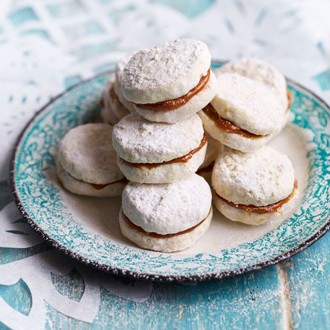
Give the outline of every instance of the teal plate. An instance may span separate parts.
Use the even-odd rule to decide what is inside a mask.
[[[309,246],[327,231],[330,225],[329,216],[330,158],[330,113],[328,105],[312,93],[292,81],[287,81],[293,97],[292,110],[292,121],[285,129],[271,144],[275,148],[288,154],[293,163],[299,184],[300,201],[294,214],[281,223],[272,223],[255,227],[229,221],[216,212],[210,228],[206,235],[192,248],[182,252],[169,254],[154,252],[140,249],[122,237],[118,225],[118,213],[120,206],[120,198],[100,199],[75,196],[65,191],[58,182],[54,173],[57,144],[68,131],[75,126],[95,120],[99,114],[98,100],[103,87],[111,73],[108,72],[74,86],[50,102],[32,119],[23,132],[17,144],[12,163],[12,181],[15,200],[22,214],[39,233],[54,246],[82,262],[111,273],[125,276],[162,281],[197,281],[234,275],[257,269],[276,263],[289,257]],[[216,67],[221,64],[212,64]]]

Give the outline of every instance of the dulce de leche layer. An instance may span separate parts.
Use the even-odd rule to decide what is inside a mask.
[[[228,201],[220,196],[216,193],[217,197],[229,205],[233,207],[241,209],[245,211],[249,214],[254,213],[262,214],[278,212],[281,207],[292,199],[295,194],[298,184],[297,180],[295,179],[294,183],[294,187],[290,195],[284,199],[279,201],[275,203],[264,206],[247,205],[241,204],[236,204],[229,201]]]
[[[84,181],[76,178],[71,175],[70,173],[66,172],[66,173],[74,179],[81,182],[89,185],[96,190],[100,190],[103,189],[108,186],[113,184],[120,183],[126,183],[127,181],[126,177],[119,180],[110,183],[102,184],[96,184]]]
[[[268,135],[256,135],[238,127],[230,121],[223,118],[219,115],[211,104],[209,104],[201,110],[214,122],[217,127],[228,133],[241,135],[240,136],[252,139],[256,139],[264,137]]]
[[[164,239],[173,237],[191,232],[192,231],[202,224],[207,218],[207,217],[194,226],[187,229],[183,231],[177,232],[179,233],[168,234],[164,234],[164,235],[153,232],[146,232],[145,230],[131,222],[129,218],[122,212],[124,220],[133,228],[146,235],[149,236],[156,238],[162,238]]]
[[[288,106],[286,110],[287,113],[290,109],[292,104],[292,96],[291,92],[287,89],[287,96],[288,102]]]
[[[158,166],[171,164],[176,163],[185,163],[191,159],[195,153],[197,153],[207,142],[207,137],[204,133],[204,135],[199,146],[195,149],[194,149],[187,154],[181,157],[173,159],[174,160],[167,161],[160,163],[132,163],[125,160],[121,158],[121,160],[127,164],[127,165],[138,168],[142,168],[144,167],[148,169],[152,169]]]
[[[190,99],[201,91],[206,85],[209,80],[210,76],[210,68],[205,75],[206,76],[202,76],[198,84],[186,94],[178,98],[161,102],[149,104],[136,104],[138,107],[147,110],[168,111],[176,110],[186,104]]]

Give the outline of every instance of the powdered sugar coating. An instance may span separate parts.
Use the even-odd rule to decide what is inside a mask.
[[[122,90],[124,97],[130,101],[138,104],[155,103],[180,97],[184,95],[199,83],[201,76],[205,75],[210,66],[211,58],[208,48],[203,42],[191,39],[178,39],[166,43],[163,45],[139,51],[133,55],[125,67],[122,77]]]
[[[279,70],[272,65],[266,62],[259,59],[253,58],[242,58],[228,63],[216,71],[216,75],[218,76],[225,73],[237,73],[250,79],[258,81],[272,89],[279,97],[280,102],[282,102],[284,111],[286,110],[288,105],[287,90],[286,80]]]
[[[148,232],[153,232],[164,235],[183,231],[196,225],[208,216],[211,206],[212,198],[210,188],[206,181],[201,177],[196,174],[193,174],[187,178],[168,184],[146,184],[130,183],[125,187],[122,197],[122,206],[124,214],[130,219],[130,221]]]
[[[130,113],[127,108],[123,105],[119,99],[117,94],[113,90],[111,93],[111,89],[113,89],[115,84],[113,80],[109,80],[106,85],[102,94],[101,98],[103,102],[103,106],[101,110],[101,115],[103,122],[109,124],[113,125],[120,121],[120,119]]]
[[[285,155],[267,146],[266,146],[253,153],[243,153],[238,151],[227,149],[217,159],[214,166],[212,176],[212,184],[217,194],[227,200],[236,204],[263,206],[275,203],[289,196],[293,190],[294,184],[294,172],[292,164],[289,158]]]
[[[213,162],[215,161],[218,156],[223,150],[223,145],[217,140],[213,138],[208,134],[207,133],[208,141],[207,148],[204,161],[200,167],[200,169],[204,169],[203,168],[208,166]]]
[[[118,163],[119,167],[127,179],[134,182],[143,183],[170,183],[175,181],[180,180],[191,175],[195,173],[204,160],[207,146],[206,143],[202,148],[195,153],[193,155],[188,161],[182,162],[176,162],[168,164],[161,163],[154,167],[150,168],[142,166],[140,167],[133,166],[119,158]]]
[[[116,66],[115,69],[115,74],[114,89],[117,96],[123,106],[131,112],[135,111],[132,103],[125,98],[122,93],[121,84],[122,78],[122,74],[126,65],[131,57],[132,56],[127,56],[119,61]]]
[[[57,175],[62,184],[65,188],[73,193],[80,195],[86,196],[101,197],[113,197],[120,196],[126,184],[126,181],[121,181],[110,184],[101,189],[96,189],[89,184],[85,182],[76,179],[67,173],[63,168],[59,161],[57,163]]]
[[[192,246],[208,229],[210,225],[212,219],[213,211],[211,207],[209,214],[205,220],[196,228],[189,232],[171,237],[165,238],[156,238],[148,235],[129,225],[123,215],[122,209],[120,212],[119,217],[119,222],[121,230],[123,235],[136,244],[142,248],[156,251],[165,252],[174,252],[183,250],[188,248]]]
[[[281,128],[283,114],[283,110],[277,96],[267,87],[259,82],[250,79],[237,74],[226,73],[218,76],[218,92],[211,103],[220,116],[232,122],[239,127],[252,133],[259,135],[266,135],[278,132]]]
[[[76,179],[95,184],[107,184],[124,178],[117,164],[117,158],[116,153],[112,146],[112,128],[110,125],[98,123],[99,124],[88,124],[79,126],[72,129],[68,132],[59,144],[58,160],[66,172],[67,172]]]
[[[142,116],[148,120],[155,122],[174,123],[185,118],[192,116],[206,106],[212,100],[216,93],[217,89],[217,80],[214,74],[211,71],[210,77],[208,82],[200,92],[195,95],[185,104],[179,108],[174,110],[168,111],[164,111],[152,110],[144,109],[136,105],[134,105],[135,110]]]
[[[119,157],[129,162],[136,163],[160,163],[184,156],[199,146],[204,134],[202,123],[199,117],[195,115],[177,122],[173,125],[161,123],[153,123],[148,121],[136,113],[131,113],[114,126],[113,133],[113,145]]]

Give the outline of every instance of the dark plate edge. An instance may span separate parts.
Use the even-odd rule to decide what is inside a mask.
[[[117,276],[123,276],[132,279],[150,280],[157,282],[198,282],[216,279],[221,279],[251,272],[269,266],[274,265],[295,255],[308,247],[314,243],[326,233],[330,228],[330,217],[325,225],[318,230],[315,234],[289,251],[279,255],[272,259],[247,267],[232,271],[219,272],[207,274],[191,275],[157,275],[153,274],[136,272],[124,269],[98,263],[84,257],[69,249],[64,247],[42,230],[33,220],[25,210],[19,198],[14,179],[15,160],[18,147],[21,140],[26,131],[38,115],[45,110],[48,106],[68,92],[85,83],[109,73],[115,72],[111,70],[96,75],[86,80],[81,81],[67,89],[52,99],[39,110],[34,115],[25,126],[16,141],[10,161],[10,173],[9,180],[14,200],[23,217],[36,232],[41,235],[44,240],[56,249],[65,254],[83,263],[96,269],[104,271]],[[319,102],[330,112],[330,106],[315,93],[291,79],[286,78],[289,83],[307,92],[311,95]],[[212,63],[217,64],[224,64],[226,61],[213,60]]]

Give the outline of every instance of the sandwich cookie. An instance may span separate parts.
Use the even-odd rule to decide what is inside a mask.
[[[117,63],[115,70],[115,76],[110,79],[107,83],[102,94],[100,102],[101,108],[101,115],[104,122],[112,125],[116,124],[119,120],[128,114],[134,111],[133,105],[123,97],[121,90],[121,79],[122,73],[127,62],[128,62],[129,58],[125,58]]]
[[[202,123],[199,117],[195,115],[171,125],[163,123],[152,123],[145,119],[135,112],[123,118],[119,123],[114,126],[113,133],[113,144],[118,156],[118,163],[119,167],[128,180],[141,183],[168,183],[176,181],[195,173],[204,160],[207,146],[207,138],[204,134]]]
[[[103,92],[100,100],[101,112],[102,122],[112,125],[116,124],[122,118],[130,113],[128,109],[121,103],[114,89],[114,80],[109,80],[106,85]]]
[[[128,56],[119,61],[116,66],[115,70],[115,74],[114,89],[117,96],[120,102],[125,108],[129,110],[129,112],[135,112],[133,104],[124,97],[122,93],[122,76],[124,69],[131,57],[132,56]]]
[[[219,142],[211,137],[210,135],[206,134],[208,139],[208,141],[206,153],[205,158],[203,163],[199,168],[197,172],[197,174],[203,176],[210,184],[211,182],[211,176],[214,164],[216,159],[223,150],[224,146]]]
[[[264,147],[253,153],[243,153],[238,151],[227,149],[219,156],[215,163],[212,175],[212,183],[214,190],[214,203],[217,209],[225,216],[231,220],[253,225],[258,225],[270,220],[279,219],[284,219],[292,214],[297,204],[298,190],[297,181],[294,176],[294,171],[291,162],[287,156],[269,147]]]
[[[66,189],[74,193],[81,195],[101,197],[107,197],[120,196],[127,182],[124,176],[120,171],[117,164],[116,154],[112,146],[112,127],[106,124],[86,124],[72,129],[68,132],[60,143],[57,158],[57,171],[58,177]]]
[[[204,108],[199,113],[207,133],[223,144],[231,148],[246,152],[251,152],[256,150],[264,145],[276,134],[281,130],[282,126],[283,111],[276,95],[266,86],[258,82],[237,74],[226,73],[218,76],[218,91],[211,103]]]
[[[216,76],[226,73],[236,73],[251,79],[258,81],[273,90],[273,91],[278,97],[282,105],[284,113],[289,110],[291,103],[291,96],[288,90],[285,78],[280,71],[270,64],[264,61],[254,58],[243,58],[238,60],[232,61],[228,63],[219,69],[215,71]]]
[[[134,54],[126,65],[122,75],[122,91],[125,98],[133,103],[135,110],[142,116],[148,120],[155,122],[174,123],[180,120],[191,116],[199,111],[211,101],[216,92],[216,77],[210,70],[211,57],[208,48],[203,42],[191,39],[178,39],[157,47],[142,50]]]
[[[193,174],[187,178],[168,184],[148,184],[128,183],[123,192],[122,199],[122,207],[119,218],[120,227],[123,235],[141,247],[147,249],[164,252],[173,252],[182,250],[190,247],[208,230],[212,217],[212,195],[208,184],[203,178],[195,174]]]

